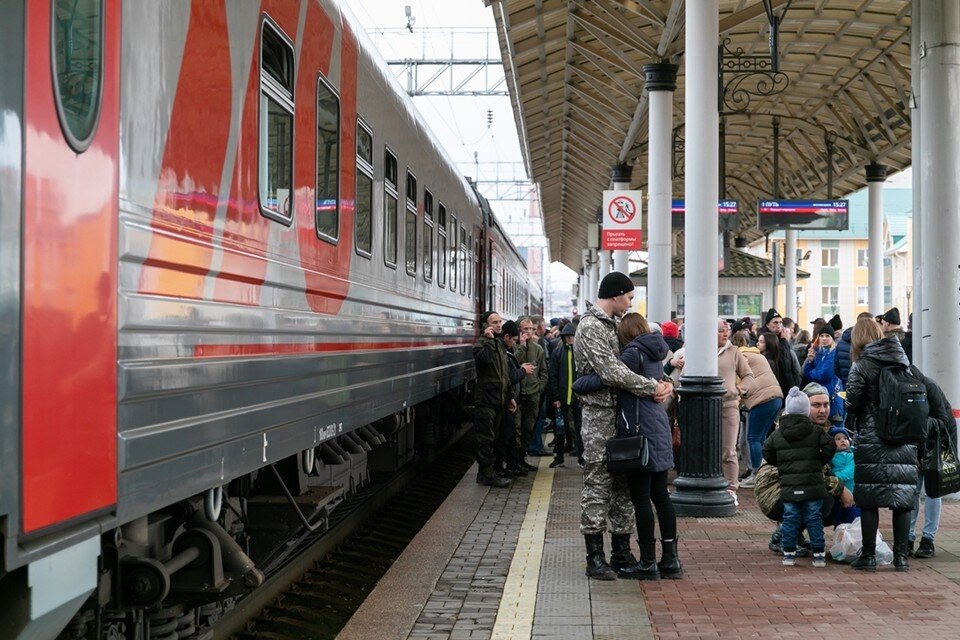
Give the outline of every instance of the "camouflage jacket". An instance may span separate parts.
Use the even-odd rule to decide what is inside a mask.
[[[531,375],[525,377],[521,384],[521,394],[526,395],[540,395],[547,387],[548,370],[544,350],[536,341],[530,340],[524,345],[518,345],[515,350],[515,354],[520,364],[531,363],[537,366],[536,371]]]
[[[585,312],[577,328],[574,352],[577,375],[597,373],[606,386],[597,392],[580,396],[582,404],[601,407],[613,407],[617,406],[617,389],[623,389],[640,396],[650,396],[656,393],[657,381],[639,375],[630,370],[619,358],[620,347],[617,335],[617,321],[604,313],[599,307],[594,305]]]
[[[777,467],[765,461],[756,472],[754,490],[758,506],[765,516],[769,517],[781,499],[781,485]],[[830,468],[827,464],[824,468],[824,476],[825,488],[829,494],[838,498],[844,489],[843,481],[839,478],[829,474]]]

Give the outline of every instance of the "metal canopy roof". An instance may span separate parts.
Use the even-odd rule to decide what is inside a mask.
[[[622,161],[634,165],[632,188],[646,189],[647,98],[641,65],[668,60],[681,64],[674,104],[675,134],[683,138],[684,82],[683,66],[685,7],[684,0],[485,0],[494,7],[500,45],[525,162],[533,180],[539,182],[546,228],[553,256],[578,271],[588,223],[594,222],[604,189],[609,188],[611,167]],[[790,82],[783,94],[753,98],[744,113],[725,116],[727,198],[740,200],[740,234],[749,239],[757,238],[755,201],[773,195],[773,116],[780,116],[780,181],[782,198],[825,198],[827,194],[826,135],[834,136],[834,198],[853,191],[866,183],[864,166],[877,161],[896,171],[910,165],[910,2],[903,0],[767,0],[774,15],[784,15],[780,28],[779,64]],[[745,55],[769,55],[769,24],[764,0],[720,0],[720,39],[729,38],[728,50],[742,48]],[[683,197],[683,178],[674,177],[673,195]],[[682,150],[674,165],[682,173]]]

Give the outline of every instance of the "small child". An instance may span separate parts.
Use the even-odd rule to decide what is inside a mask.
[[[792,387],[785,402],[785,410],[778,427],[766,440],[763,446],[763,458],[778,469],[781,485],[780,496],[784,503],[784,514],[781,528],[782,536],[783,566],[792,566],[796,565],[796,550],[799,531],[805,525],[810,535],[814,567],[826,567],[822,514],[822,503],[827,494],[824,484],[823,466],[830,461],[836,449],[833,439],[809,419],[809,399],[798,387]]]
[[[837,450],[830,463],[831,473],[842,481],[845,488],[854,493],[854,470],[855,466],[853,449],[849,432],[841,425],[835,425],[829,429],[828,434],[833,438]],[[838,500],[834,506],[827,521],[835,526],[845,523],[851,523],[862,514],[857,506],[845,507]]]

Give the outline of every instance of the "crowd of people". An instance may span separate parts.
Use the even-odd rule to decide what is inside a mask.
[[[941,498],[926,497],[920,545],[914,549],[923,478],[919,465],[937,437],[956,446],[954,412],[936,383],[912,365],[912,334],[902,329],[899,311],[894,307],[879,317],[863,313],[845,330],[840,316],[815,319],[809,332],[771,308],[762,318],[717,319],[717,365],[723,385],[720,464],[727,489],[736,504],[739,490],[753,490],[762,513],[777,523],[768,545],[788,567],[810,554],[814,568],[826,566],[825,527],[861,522],[864,548],[852,564],[854,569],[875,570],[880,507],[893,511],[893,564],[898,571],[908,569],[907,557],[932,558],[940,516]],[[512,478],[537,469],[526,462],[526,455],[543,455],[544,424],[553,424],[553,467],[564,465],[566,455],[575,455],[583,473],[580,527],[586,546],[586,576],[601,580],[679,578],[684,574],[677,552],[678,527],[668,488],[683,430],[675,416],[685,360],[682,317],[657,324],[632,311],[635,286],[627,275],[613,271],[601,280],[596,303],[575,319],[530,317],[504,322],[495,311],[482,315],[481,336],[474,348],[477,371],[475,423],[478,442],[478,482],[495,487],[509,486]],[[893,444],[886,435],[891,370],[925,394],[923,438]],[[643,465],[615,474],[607,469],[606,443],[615,437],[644,436]],[[631,553],[630,536],[637,530],[640,560]],[[612,539],[608,563],[604,548],[604,533]],[[656,524],[659,528],[661,554],[657,557]]]

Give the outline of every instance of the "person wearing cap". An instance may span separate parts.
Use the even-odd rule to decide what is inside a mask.
[[[882,315],[878,317],[884,337],[896,336],[909,360],[912,364],[912,335],[908,338],[901,325],[901,317],[898,307],[893,307]]]
[[[804,380],[818,383],[829,391],[831,403],[831,421],[841,422],[845,413],[842,398],[837,394],[842,388],[834,370],[835,348],[834,336],[835,332],[834,326],[825,321],[821,326],[818,334],[816,343],[811,345],[807,353],[803,368],[803,376]]]
[[[581,396],[583,453],[584,463],[580,529],[584,536],[587,552],[587,577],[613,581],[617,576],[616,570],[635,565],[637,561],[630,551],[630,535],[634,529],[635,514],[625,476],[621,474],[612,475],[606,470],[605,455],[606,441],[615,436],[618,390],[623,389],[640,396],[653,396],[661,402],[674,390],[671,384],[644,377],[631,371],[619,358],[620,346],[617,331],[619,318],[631,308],[635,286],[627,275],[614,271],[606,275],[600,283],[597,302],[582,314],[574,344],[574,357],[578,376],[597,373],[606,386],[599,391]],[[609,528],[612,539],[611,567],[605,560],[603,534]]]
[[[836,449],[833,439],[809,419],[810,404],[808,396],[797,387],[792,387],[785,401],[785,409],[778,428],[768,437],[763,446],[763,458],[777,468],[780,480],[780,498],[784,503],[784,513],[781,527],[782,535],[781,542],[784,566],[795,566],[799,531],[805,525],[809,533],[814,567],[825,567],[825,544],[822,515],[823,501],[828,495],[824,486],[823,466],[831,461]]]
[[[553,468],[563,466],[568,435],[573,441],[578,463],[583,468],[583,444],[581,438],[581,407],[577,396],[573,391],[573,384],[576,378],[573,347],[575,340],[576,328],[573,323],[566,323],[560,331],[561,343],[552,353],[549,361],[548,398],[554,408],[556,418],[554,422],[555,431],[554,438],[554,461],[549,465]]]
[[[838,424],[830,427],[828,433],[834,440],[836,447],[836,452],[830,462],[830,472],[842,481],[845,487],[851,491],[855,489],[855,464],[851,434],[842,425]],[[836,527],[841,524],[851,523],[862,514],[857,506],[844,507],[840,502],[836,502],[830,514],[825,520],[825,524],[830,524]]]
[[[764,319],[764,327],[765,331],[773,334],[779,339],[778,366],[772,367],[785,394],[791,387],[800,385],[802,374],[799,361],[793,351],[791,342],[789,338],[789,331],[784,330],[782,316],[772,307],[766,313]]]
[[[779,523],[783,516],[783,504],[780,498],[780,483],[776,468],[764,460],[756,474],[754,489],[758,506],[765,516]],[[830,405],[829,394],[823,386],[817,383],[810,383],[802,389],[809,401],[809,409],[808,416],[812,422],[827,434],[831,426],[829,419]],[[824,487],[828,496],[824,500],[821,514],[825,522],[831,513],[836,501],[845,507],[851,507],[855,504],[853,494],[838,477],[829,472],[828,465],[824,475]],[[768,547],[774,553],[781,554],[781,530],[778,524],[771,535]],[[797,557],[803,557],[807,552],[801,541]]]

